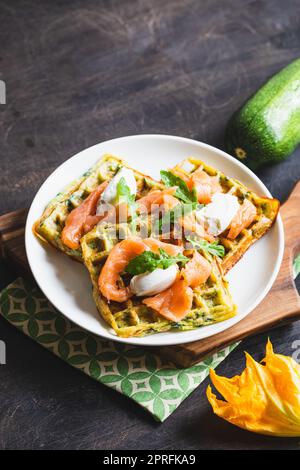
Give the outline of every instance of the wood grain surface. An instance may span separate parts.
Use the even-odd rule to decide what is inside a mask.
[[[299,0],[261,0],[136,0],[0,0],[0,79],[5,81],[7,90],[7,105],[0,105],[0,214],[28,206],[35,193],[47,176],[63,161],[84,148],[106,139],[136,133],[167,133],[194,138],[223,148],[224,127],[230,115],[269,77],[300,54]],[[0,367],[0,448],[81,449],[208,449],[299,449],[299,439],[274,439],[245,432],[217,418],[212,412],[205,396],[207,380],[192,394],[166,422],[160,425],[128,399],[96,383],[57,359],[0,319],[0,337],[7,345],[7,364]],[[300,338],[300,321],[290,325],[246,339],[217,369],[221,375],[232,376],[240,372],[244,365],[244,349],[259,360],[263,357],[266,339],[269,334],[276,351],[290,355],[295,352],[296,343]],[[299,149],[287,161],[257,172],[274,196],[284,201],[300,177]],[[0,268],[0,288],[15,278],[12,266],[1,263]]]

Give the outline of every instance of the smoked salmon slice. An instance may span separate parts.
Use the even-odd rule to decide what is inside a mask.
[[[62,242],[71,249],[78,249],[80,245],[80,240],[84,234],[91,230],[103,216],[95,216],[99,198],[109,182],[105,181],[96,188],[79,206],[71,211],[67,217],[66,222],[61,235]]]
[[[168,211],[172,209],[179,204],[179,202],[177,198],[170,194],[163,194],[159,196],[158,197],[154,202],[153,205],[155,206],[159,206],[159,209],[163,209],[164,212]]]
[[[162,191],[160,190],[154,190],[150,192],[150,193],[136,201],[138,206],[138,212],[141,213],[148,213],[151,211],[151,207],[153,203],[154,200],[160,195]]]
[[[96,215],[88,215],[86,218],[83,228],[83,234],[85,234],[92,230],[92,229],[98,222],[102,218]]]
[[[248,199],[244,199],[243,203],[234,217],[230,225],[228,236],[229,239],[234,239],[240,234],[243,229],[248,227],[254,220],[256,216],[256,208]]]
[[[131,259],[132,259],[149,249],[143,241],[139,239],[124,239],[113,247],[101,271],[98,281],[98,286],[100,291],[108,300],[112,300],[118,302],[123,302],[129,299],[133,295],[130,290],[129,286],[127,287],[121,285],[121,280],[120,276]]]
[[[216,176],[213,177],[209,175],[201,169],[198,169],[192,174],[187,183],[187,185],[190,190],[195,189],[198,197],[198,202],[204,204],[211,202],[212,195],[218,192],[222,192],[222,188]]]
[[[180,239],[184,236],[184,238],[192,233],[197,234],[199,238],[203,238],[211,243],[215,240],[214,236],[208,233],[205,229],[204,225],[198,222],[194,211],[178,219],[175,225],[175,229],[176,237]]]
[[[119,223],[126,223],[130,214],[129,209],[129,208],[126,202],[121,202],[119,204],[108,209],[107,213],[101,218],[101,224],[104,223],[110,223],[114,224]],[[104,204],[104,208],[105,210],[105,206]]]
[[[139,213],[150,213],[153,206],[163,206],[164,209],[168,210],[172,208],[180,202],[173,196],[177,188],[175,187],[171,187],[163,190],[156,190],[152,191],[147,195],[137,200],[138,208]],[[157,207],[154,208],[157,209]]]
[[[128,287],[121,286],[121,282],[120,274],[124,271],[130,260],[147,250],[158,252],[159,248],[160,248],[167,252],[171,257],[183,252],[183,247],[181,247],[150,238],[144,239],[132,238],[123,240],[113,247],[101,271],[98,282],[98,286],[101,293],[109,300],[113,300],[117,302],[123,302],[129,299],[133,295]]]
[[[143,300],[144,304],[156,311],[165,318],[172,321],[180,321],[188,314],[192,307],[193,297],[193,292],[192,288],[206,282],[211,273],[211,265],[202,255],[195,251],[191,259],[181,271],[182,278],[178,278],[171,287],[160,293],[152,297],[147,298]]]
[[[175,256],[183,252],[183,248],[182,246],[174,245],[170,243],[166,243],[154,238],[147,238],[149,239],[144,239],[143,242],[147,245],[150,250],[154,252],[158,252],[160,250],[158,249],[163,249],[167,254],[171,256]]]
[[[160,293],[152,297],[147,298],[143,300],[144,304],[156,311],[165,318],[171,321],[177,322],[183,319],[191,309],[193,300],[193,290],[188,285],[187,281],[184,279],[177,279],[171,287]]]
[[[191,259],[181,271],[181,273],[187,282],[190,287],[194,288],[207,281],[211,273],[212,268],[210,264],[201,254],[196,251],[195,250],[193,256]]]

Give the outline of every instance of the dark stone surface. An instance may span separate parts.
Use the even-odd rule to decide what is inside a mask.
[[[80,150],[106,139],[137,133],[167,133],[195,138],[222,148],[224,127],[231,113],[271,75],[298,56],[300,47],[299,2],[295,0],[282,1],[194,0],[103,1],[95,0],[0,1],[1,28],[0,33],[0,78],[7,84],[7,105],[0,105],[1,172],[0,177],[0,214],[28,205],[42,182],[60,163]],[[299,439],[275,439],[247,433],[220,420],[212,414],[204,393],[207,381],[196,390],[164,424],[158,424],[134,403],[88,378],[45,351],[0,319],[0,338],[7,343],[7,365],[0,367],[0,448],[192,449],[197,448],[230,449],[260,449],[299,448]],[[300,176],[299,149],[286,162],[260,171],[259,175],[273,193],[283,201]],[[258,359],[262,359],[267,333],[244,341],[218,369],[219,373],[230,376],[240,372],[244,364],[243,350],[247,350]],[[298,323],[271,332],[270,336],[278,352],[292,354],[292,341],[300,337],[300,327]],[[0,288],[14,278],[14,273],[2,264],[0,271]]]

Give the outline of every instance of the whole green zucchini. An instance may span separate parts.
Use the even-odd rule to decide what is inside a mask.
[[[297,59],[274,76],[233,115],[228,124],[225,137],[226,150],[252,169],[256,169],[260,166],[284,160],[291,154],[300,142],[300,59]]]

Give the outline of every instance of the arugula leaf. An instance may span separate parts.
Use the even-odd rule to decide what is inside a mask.
[[[190,259],[179,253],[179,254],[175,256],[171,256],[166,253],[163,249],[159,249],[159,253],[155,253],[151,251],[145,251],[131,260],[125,269],[125,272],[134,275],[142,274],[146,272],[151,272],[158,268],[162,269],[166,269],[172,265],[178,263],[184,264]]]
[[[196,248],[201,249],[214,256],[217,256],[223,258],[225,254],[225,249],[223,245],[219,245],[217,241],[210,243],[207,241],[203,239],[199,240],[192,239],[188,237],[187,236],[187,241],[188,241]]]
[[[117,184],[116,192],[117,192],[116,200],[116,204],[125,203],[127,204],[130,216],[131,216],[131,220],[132,228],[133,230],[135,227],[135,220],[137,217],[136,208],[137,210],[137,204],[135,201],[135,194],[131,194],[131,192],[129,186],[128,186],[124,177],[121,177],[118,183]]]
[[[300,272],[300,254],[298,254],[295,258],[293,262],[293,276],[295,280]]]
[[[195,190],[190,191],[187,185],[182,178],[173,174],[172,172],[163,170],[160,173],[162,182],[168,187],[177,186],[176,193],[175,191],[174,196],[185,203],[192,203],[197,202],[197,195]]]
[[[190,202],[183,204],[179,203],[172,209],[166,212],[160,219],[156,221],[155,232],[159,234],[163,232],[164,227],[170,228],[170,225],[175,223],[180,217],[187,215],[194,210],[198,210],[204,206],[195,202]]]
[[[117,186],[116,190],[117,194],[116,200],[117,198],[117,203],[124,202],[128,203],[126,204],[131,204],[135,202],[135,195],[131,193],[129,186],[128,186],[124,177],[121,177],[118,183],[117,182]]]
[[[171,264],[180,263],[184,265],[189,259],[190,258],[185,257],[183,254],[179,253],[178,254],[173,256],[169,255],[166,251],[161,248],[159,248],[160,259],[162,268],[165,269],[171,265]]]

